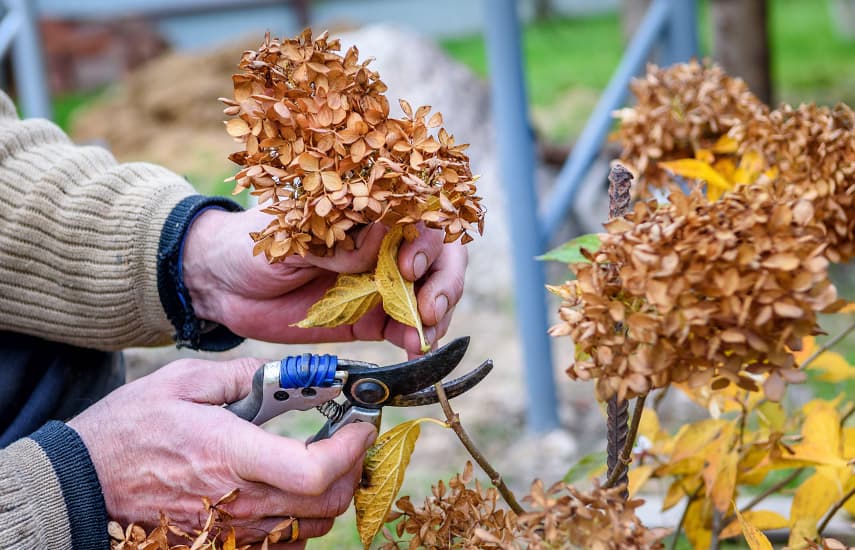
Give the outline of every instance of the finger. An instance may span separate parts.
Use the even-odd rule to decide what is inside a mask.
[[[410,281],[416,281],[422,277],[441,254],[443,247],[444,232],[440,230],[427,228],[419,224],[419,237],[412,242],[402,241],[398,255],[398,265],[403,276]]]
[[[252,386],[253,374],[266,360],[256,358],[241,358],[222,362],[196,360],[179,360],[168,365],[152,376],[164,376],[170,385],[175,396],[193,402],[219,405],[236,401],[249,394]]]
[[[253,483],[248,487],[242,488],[241,497],[230,507],[229,512],[236,517],[245,518],[282,517],[297,517],[315,519],[331,519],[341,515],[349,508],[355,490],[361,480],[362,466],[361,462],[354,465],[348,473],[338,479],[320,496],[295,495],[260,483]]]
[[[366,423],[356,423],[345,426],[331,437],[305,446],[300,442],[272,434],[247,423],[240,423],[244,428],[226,435],[233,441],[244,441],[245,445],[231,446],[232,463],[238,476],[245,480],[264,483],[294,495],[319,496],[329,489],[337,480],[346,474],[357,464],[361,464],[365,452],[374,442],[377,432],[373,425]]]
[[[390,319],[384,331],[384,338],[395,345],[404,349],[407,353],[409,360],[422,354],[421,347],[422,343],[418,331],[414,328],[403,324],[394,320]],[[432,327],[423,327],[423,331],[428,344],[431,344],[435,338],[435,329]]]
[[[420,315],[425,325],[430,326],[437,325],[459,301],[463,292],[465,271],[468,260],[468,253],[462,244],[456,242],[444,246],[442,253],[433,264],[431,271],[418,292],[417,297]]]
[[[381,243],[389,229],[380,223],[374,223],[361,230],[362,231],[356,236],[354,249],[349,251],[341,248],[336,248],[332,256],[320,257],[309,255],[304,256],[305,261],[312,265],[338,273],[362,273],[370,271],[375,267]]]

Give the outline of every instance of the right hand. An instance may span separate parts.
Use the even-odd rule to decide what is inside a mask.
[[[264,361],[253,359],[241,359],[219,363],[194,359],[178,360],[148,376],[121,387],[67,423],[82,437],[92,459],[103,491],[109,517],[124,526],[132,522],[147,526],[157,526],[160,510],[186,532],[199,527],[203,495],[214,501],[235,488],[241,489],[238,499],[224,508],[233,515],[239,544],[259,542],[282,518],[298,518],[300,539],[320,536],[331,530],[333,519],[347,509],[360,478],[364,453],[377,436],[372,424],[357,423],[343,427],[331,438],[307,445],[301,441],[273,435],[225,410],[221,405],[238,400],[249,393],[253,373]]]

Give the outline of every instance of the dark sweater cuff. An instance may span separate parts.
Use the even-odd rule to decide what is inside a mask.
[[[183,282],[182,263],[184,241],[190,226],[197,216],[209,208],[216,208],[234,212],[242,210],[241,206],[228,198],[194,195],[185,198],[174,207],[164,224],[159,243],[157,272],[158,290],[163,309],[176,330],[174,338],[178,346],[207,351],[222,351],[233,348],[242,342],[243,338],[233,333],[227,327],[206,320],[198,319],[195,315],[188,290]]]
[[[78,434],[64,423],[57,421],[50,421],[29,437],[39,444],[50,461],[60,484],[70,524],[70,533],[72,540],[72,547],[76,550],[100,550],[109,549],[110,545],[107,530],[108,517],[102,491],[94,465],[84,444]]]

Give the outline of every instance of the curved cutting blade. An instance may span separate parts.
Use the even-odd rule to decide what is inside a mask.
[[[342,391],[347,398],[362,405],[377,407],[387,405],[392,399],[427,388],[440,381],[458,365],[465,354],[470,340],[468,336],[456,339],[444,346],[421,357],[395,365],[379,367],[360,362],[339,359],[338,368],[348,371],[347,381]],[[365,391],[373,379],[384,386],[386,391]],[[359,390],[358,396],[354,394],[354,389]],[[365,401],[371,396],[370,402]]]
[[[492,360],[486,360],[479,367],[460,377],[448,382],[443,382],[442,385],[448,399],[453,398],[467,391],[476,385],[487,376],[494,366]],[[385,404],[387,406],[419,406],[437,403],[438,399],[437,392],[435,386],[430,387],[408,394],[395,397]]]

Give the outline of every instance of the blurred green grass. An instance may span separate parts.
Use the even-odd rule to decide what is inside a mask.
[[[537,129],[547,138],[556,141],[568,141],[579,133],[600,91],[604,89],[623,52],[624,43],[619,16],[614,13],[581,18],[556,19],[528,24],[523,30],[523,42],[527,87],[536,125],[539,119],[553,122]],[[834,27],[829,2],[822,0],[770,0],[770,37],[773,80],[778,100],[794,103],[812,101],[820,103],[855,102],[855,41],[840,37]],[[483,35],[477,34],[441,40],[441,46],[453,57],[485,78],[488,71]],[[700,2],[701,51],[703,55],[709,55],[711,41],[708,2]],[[577,101],[561,101],[566,96],[575,97]],[[587,109],[573,108],[580,104]]]

